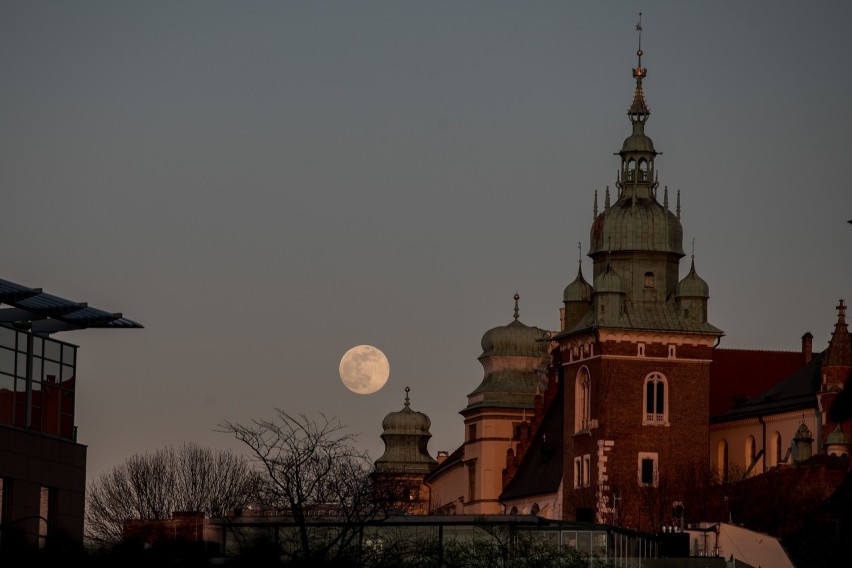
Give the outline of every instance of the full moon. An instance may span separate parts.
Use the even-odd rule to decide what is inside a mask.
[[[359,345],[348,350],[343,356],[339,365],[340,378],[346,387],[353,392],[360,394],[371,394],[381,389],[385,384],[389,376],[389,361],[383,352],[377,348],[369,345]]]

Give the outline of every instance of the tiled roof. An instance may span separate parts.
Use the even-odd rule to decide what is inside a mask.
[[[736,403],[751,399],[776,385],[802,367],[805,363],[804,356],[801,351],[771,351],[718,348],[714,350],[713,360],[710,366],[710,417],[717,416],[732,408]]]
[[[541,424],[514,475],[505,488],[499,499],[504,500],[556,492],[562,479],[564,418],[564,406],[560,393],[550,406]]]
[[[425,476],[424,482],[429,483],[433,480],[438,477],[444,472],[456,465],[461,464],[464,454],[464,445],[462,444],[446,458],[430,473]]]
[[[707,322],[702,322],[680,317],[678,311],[672,303],[663,304],[655,302],[633,302],[625,299],[625,312],[618,315],[606,315],[602,320],[598,320],[591,309],[578,323],[574,328],[558,334],[555,339],[567,334],[590,328],[607,328],[656,331],[669,331],[700,334],[725,335],[720,329]]]
[[[779,383],[762,392],[749,400],[744,402],[717,416],[711,416],[711,423],[726,422],[759,416],[814,408],[817,404],[816,393],[820,386],[821,380],[821,366],[824,353],[815,354],[810,362]]]

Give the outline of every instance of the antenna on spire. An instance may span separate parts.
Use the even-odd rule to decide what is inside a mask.
[[[641,21],[642,13],[640,12],[638,13],[639,19],[636,25],[636,29],[639,33],[639,46],[640,56],[641,54],[641,36],[642,28]]]

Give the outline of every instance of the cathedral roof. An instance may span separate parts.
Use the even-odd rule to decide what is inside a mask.
[[[711,416],[711,424],[786,412],[817,408],[817,402],[816,394],[821,385],[821,371],[825,352],[814,355],[810,361],[781,382],[773,386],[754,397],[716,416]]]
[[[830,340],[826,355],[825,366],[852,366],[852,342],[845,319],[846,306],[842,298],[837,306],[838,316],[832,336]]]
[[[608,262],[604,271],[594,279],[593,289],[595,293],[624,293],[623,280]]]
[[[804,365],[805,361],[802,351],[774,351],[716,348],[713,354],[713,359],[710,365],[710,417],[717,416],[732,408],[736,401],[743,401],[753,398],[777,384],[794,373]]]
[[[683,317],[669,305],[655,302],[636,302],[626,299],[624,312],[620,314],[607,314],[606,321],[598,321],[594,312],[590,310],[573,328],[555,336],[554,339],[558,339],[566,335],[577,331],[596,328],[619,329],[630,329],[640,331],[670,331],[684,333],[723,335],[723,331],[707,322],[690,320]]]
[[[427,447],[431,434],[429,430],[431,422],[427,415],[411,410],[409,397],[410,387],[405,388],[406,395],[404,405],[401,410],[387,414],[382,424],[383,428],[382,438],[385,444],[385,453],[375,462],[376,470],[383,472],[388,471],[396,473],[426,473],[432,470],[436,464],[436,460],[429,455]]]
[[[478,358],[484,369],[484,378],[474,391],[468,395],[468,403],[463,412],[482,407],[533,408],[536,389],[541,387],[543,371],[549,361],[550,332],[540,328],[528,326],[520,322],[518,304],[519,294],[514,295],[515,304],[513,321],[507,325],[490,329],[483,335],[481,344],[483,351]]]
[[[561,403],[561,382],[560,393],[549,407],[515,474],[504,489],[500,497],[501,501],[541,494],[554,493],[559,489],[563,474],[564,407]]]
[[[498,356],[546,356],[548,352],[548,342],[542,340],[549,337],[549,333],[542,329],[526,325],[519,321],[518,296],[517,292],[514,297],[515,301],[514,318],[509,324],[492,328],[483,335],[481,341],[482,353],[479,358]]]
[[[576,278],[569,284],[565,287],[563,295],[563,302],[590,302],[592,298],[593,287],[584,279],[582,272],[582,263],[580,263]]]
[[[689,273],[678,283],[677,288],[676,295],[680,297],[690,297],[709,298],[709,285],[699,276],[695,270],[694,256],[693,256]]]

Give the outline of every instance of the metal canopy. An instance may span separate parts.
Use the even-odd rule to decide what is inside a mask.
[[[86,302],[76,302],[45,293],[39,288],[31,288],[5,280],[0,279],[0,304],[7,304],[12,308],[0,308],[0,323],[10,324],[19,329],[25,329],[40,335],[47,335],[56,332],[90,328],[144,328],[141,324],[123,317],[121,313],[113,313],[88,306]]]

